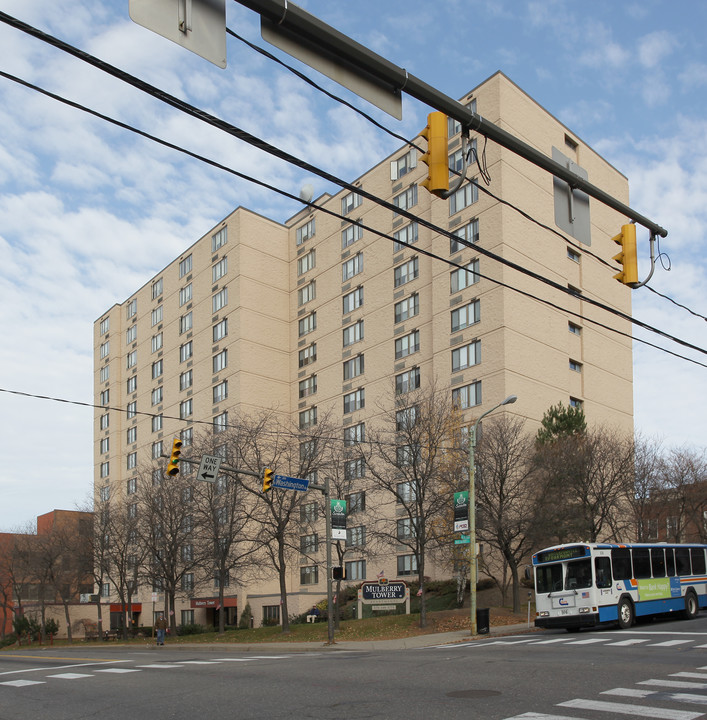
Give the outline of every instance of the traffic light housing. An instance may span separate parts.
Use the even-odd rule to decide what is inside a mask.
[[[621,252],[611,258],[622,265],[622,271],[612,276],[624,285],[630,285],[638,283],[637,248],[636,239],[636,226],[633,224],[627,224],[622,226],[620,234],[611,239],[621,246]]]
[[[274,470],[266,467],[263,471],[263,480],[262,491],[267,492],[271,490],[274,477]]]
[[[428,151],[420,157],[421,161],[428,165],[428,177],[420,184],[430,192],[441,197],[449,190],[448,130],[447,117],[444,113],[436,111],[428,114],[428,124],[421,134],[428,142]]]
[[[182,442],[178,437],[173,439],[171,454],[166,473],[169,477],[177,475],[179,472],[179,460],[181,453]]]

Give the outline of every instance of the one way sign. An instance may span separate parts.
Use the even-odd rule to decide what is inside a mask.
[[[215,483],[219,470],[222,459],[219,456],[203,455],[201,461],[197,475],[198,479],[213,483]]]

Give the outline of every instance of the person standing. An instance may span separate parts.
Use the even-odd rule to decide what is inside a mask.
[[[157,645],[164,645],[165,636],[165,632],[167,627],[167,621],[163,614],[160,614],[155,623],[155,627],[157,635]]]

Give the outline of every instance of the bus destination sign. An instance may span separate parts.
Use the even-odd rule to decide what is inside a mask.
[[[551,562],[556,562],[570,560],[589,556],[589,549],[583,545],[575,545],[571,546],[539,552],[535,557],[535,564],[541,564]]]

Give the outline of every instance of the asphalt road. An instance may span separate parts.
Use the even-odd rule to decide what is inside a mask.
[[[395,720],[457,720],[611,720],[632,718],[661,718],[665,720],[694,720],[707,717],[707,613],[694,620],[649,623],[622,632],[614,628],[576,634],[551,631],[412,649],[341,650],[315,646],[309,651],[288,652],[265,645],[247,652],[235,645],[220,647],[120,647],[106,644],[71,648],[13,650],[0,653],[0,720],[81,720],[85,718],[144,720],[180,719],[211,720],[271,720],[387,718]]]

